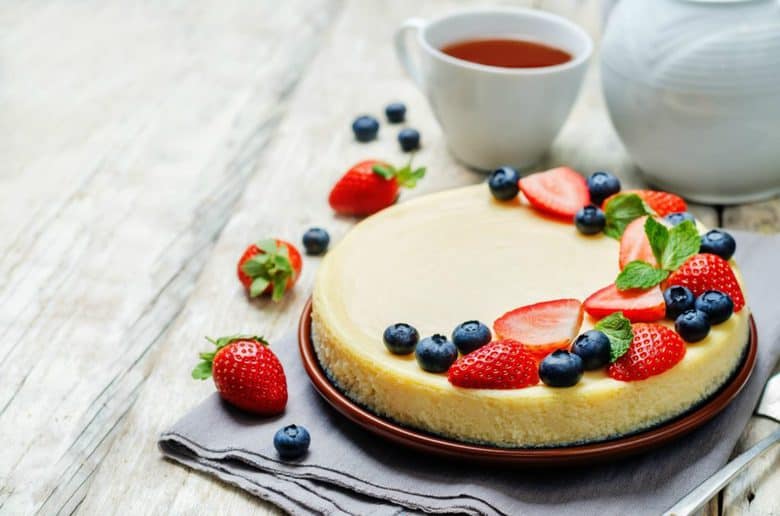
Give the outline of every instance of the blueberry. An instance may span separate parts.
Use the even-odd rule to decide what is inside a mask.
[[[582,208],[576,213],[574,221],[577,228],[582,234],[590,235],[598,233],[602,231],[606,224],[606,218],[604,213],[601,209],[594,205],[589,205]]]
[[[306,428],[302,426],[293,424],[284,427],[276,432],[273,439],[273,443],[280,457],[284,459],[294,459],[303,456],[307,451],[310,445],[310,435]]]
[[[590,176],[587,180],[587,184],[590,194],[592,204],[600,205],[608,197],[621,191],[621,184],[617,177],[608,172],[598,171]]]
[[[398,140],[402,150],[405,152],[409,152],[418,149],[420,145],[420,133],[415,129],[410,128],[406,128],[401,130],[398,134]]]
[[[541,361],[539,368],[539,375],[542,381],[547,385],[553,387],[569,387],[575,385],[581,378],[583,374],[583,360],[577,355],[564,350],[556,350]]]
[[[717,325],[729,319],[733,312],[734,308],[734,304],[731,298],[726,294],[720,291],[714,290],[708,290],[699,296],[695,302],[695,308],[707,314],[709,320],[712,325]]]
[[[490,342],[492,337],[490,329],[484,324],[475,320],[462,323],[455,328],[452,334],[452,341],[460,352],[462,354],[467,354]]]
[[[728,233],[714,228],[701,237],[701,241],[700,252],[713,254],[717,255],[726,260],[730,259],[733,255],[736,249],[736,243],[733,237]]]
[[[672,320],[676,320],[679,315],[686,311],[694,308],[695,304],[695,297],[691,290],[683,286],[673,286],[666,289],[663,294],[666,306],[666,318]]]
[[[383,335],[383,340],[385,345],[390,352],[394,354],[403,355],[408,354],[413,352],[419,340],[419,335],[417,330],[413,327],[405,323],[396,323],[386,328]]]
[[[610,362],[611,354],[611,344],[608,338],[603,332],[596,330],[590,330],[577,337],[572,346],[571,351],[582,359],[583,367],[586,370],[592,370],[601,368],[605,366]]]
[[[385,108],[385,112],[388,122],[393,123],[402,123],[405,119],[406,107],[403,103],[397,102],[388,104]]]
[[[307,230],[303,235],[302,242],[307,254],[312,255],[321,255],[327,250],[329,243],[330,237],[327,231],[321,228],[314,227]]]
[[[695,219],[691,213],[687,212],[676,212],[668,214],[663,218],[673,226],[676,226],[681,223],[687,220],[695,223]]]
[[[520,175],[516,169],[508,166],[503,166],[494,170],[490,175],[488,179],[489,187],[494,198],[498,200],[504,201],[513,199],[518,195]]]
[[[416,360],[421,368],[426,371],[436,373],[446,372],[458,357],[458,351],[455,345],[444,336],[436,333],[435,335],[422,339],[418,344],[415,351]]]
[[[373,116],[363,115],[356,118],[352,124],[352,128],[356,139],[361,142],[365,142],[370,141],[376,138],[379,128],[379,123]]]
[[[696,309],[692,309],[684,312],[678,316],[675,322],[675,329],[686,342],[696,342],[702,340],[708,335],[711,325],[708,317],[705,312]]]

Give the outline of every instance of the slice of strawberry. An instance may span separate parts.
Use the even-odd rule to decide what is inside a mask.
[[[559,167],[543,172],[538,172],[522,178],[519,182],[519,187],[531,205],[535,208],[550,215],[572,222],[574,217],[578,210],[589,203],[589,191],[585,179],[578,173],[569,167]]]
[[[734,303],[734,312],[739,312],[745,305],[745,299],[738,281],[729,263],[718,255],[702,253],[692,256],[676,271],[670,275],[665,284],[670,287],[676,285],[688,287],[697,297],[708,290],[718,290],[728,295]]]
[[[657,287],[644,290],[619,290],[612,284],[589,296],[584,303],[584,310],[595,319],[600,319],[616,312],[622,312],[626,318],[633,322],[652,322],[665,318],[665,303],[661,289]]]
[[[679,196],[668,192],[653,190],[646,190],[635,189],[633,190],[625,190],[616,195],[632,193],[638,195],[659,217],[663,217],[671,213],[683,212],[687,211],[687,203]],[[602,205],[603,209],[614,195],[607,198]]]
[[[620,245],[619,263],[621,270],[630,262],[636,260],[642,260],[654,266],[658,266],[645,231],[645,223],[648,217],[644,216],[636,219],[627,226],[621,238]]]
[[[502,339],[510,339],[520,342],[531,354],[540,359],[557,349],[565,349],[577,335],[581,326],[583,318],[583,308],[581,302],[575,299],[560,299],[523,306],[506,313],[496,320],[493,326],[495,334]]]
[[[614,379],[624,381],[636,381],[660,374],[671,368],[682,360],[686,351],[685,343],[677,333],[671,329],[659,324],[651,324],[641,323],[632,325],[633,338],[628,351],[607,368],[607,374]]]
[[[539,382],[538,367],[535,357],[526,351],[525,347],[518,342],[510,340],[503,340],[490,343],[466,355],[461,356],[448,370],[448,379],[452,385],[465,388],[502,389],[515,389],[535,385]]]

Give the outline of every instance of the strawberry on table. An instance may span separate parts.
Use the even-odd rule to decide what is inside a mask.
[[[583,307],[579,300],[573,299],[561,299],[537,303],[517,308],[503,315],[494,322],[494,332],[500,339],[509,339],[520,342],[528,352],[540,360],[553,351],[566,348],[578,333],[583,319]]]
[[[657,265],[651,246],[645,231],[645,223],[648,216],[644,216],[636,219],[628,225],[624,231],[620,241],[619,262],[621,270],[629,263],[636,260],[641,260],[653,266]]]
[[[448,370],[448,379],[451,384],[458,387],[467,388],[498,389],[516,389],[536,385],[539,381],[538,367],[536,358],[526,351],[525,347],[520,343],[512,340],[500,340],[488,344],[466,355],[461,356]]]
[[[687,204],[684,199],[672,193],[660,191],[635,189],[636,190],[626,190],[616,195],[631,194],[637,194],[657,216],[662,217],[674,213],[687,212]],[[615,196],[614,195],[607,198],[604,202],[604,206]]]
[[[572,222],[579,209],[590,203],[590,195],[585,178],[569,167],[559,167],[546,171],[532,174],[520,179],[519,186],[525,197],[533,207],[549,215]]]
[[[653,322],[664,318],[666,309],[662,291],[658,286],[643,290],[639,289],[619,290],[614,283],[588,296],[584,303],[584,310],[593,318],[600,319],[616,312],[622,312],[625,317],[633,322]]]
[[[658,324],[639,323],[632,325],[633,337],[628,351],[607,368],[607,374],[614,379],[624,381],[636,381],[660,374],[671,368],[683,359],[686,351],[685,343],[676,332],[665,326]]]
[[[684,286],[691,290],[695,296],[699,296],[709,290],[716,290],[726,294],[730,297],[734,305],[734,312],[739,312],[745,305],[745,299],[738,281],[728,261],[714,254],[701,253],[691,257],[678,269],[670,275],[666,282],[666,286]]]
[[[291,243],[277,239],[264,239],[248,247],[240,258],[237,267],[238,278],[252,297],[257,297],[263,294],[271,294],[272,300],[277,301],[281,299],[286,291],[292,288],[300,275],[302,268],[302,259],[298,250]]]
[[[224,400],[237,407],[261,415],[274,415],[283,412],[288,398],[286,378],[283,368],[277,357],[268,347],[268,343],[261,336],[247,335],[237,335],[208,340],[216,346],[216,351],[200,353],[201,362],[192,370],[192,378],[203,380],[212,376],[218,393]]]
[[[334,186],[330,193],[328,201],[333,210],[342,215],[359,216],[365,216],[370,215],[392,205],[397,199],[400,187],[411,188],[415,187],[418,180],[423,179],[425,172],[425,167],[411,169],[411,162],[402,168],[397,169],[387,163],[376,160],[366,160],[358,163],[349,169]]]

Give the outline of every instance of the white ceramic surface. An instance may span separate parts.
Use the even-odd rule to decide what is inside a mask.
[[[576,25],[556,15],[529,9],[481,9],[457,12],[429,22],[419,19],[408,19],[397,31],[395,41],[400,62],[426,95],[454,156],[473,168],[489,170],[505,164],[525,169],[537,162],[552,143],[566,119],[577,96],[592,49],[592,43],[588,35]],[[509,37],[540,42],[566,50],[573,56],[573,60],[560,65],[541,68],[510,69],[476,64],[445,55],[439,49],[451,43],[482,37]],[[409,31],[416,32],[416,60],[411,54],[407,37]]]
[[[724,204],[740,203],[772,196],[780,192],[780,3],[776,0],[621,0],[612,12],[602,45],[601,64],[604,93],[612,121],[625,146],[650,183],[700,202]]]

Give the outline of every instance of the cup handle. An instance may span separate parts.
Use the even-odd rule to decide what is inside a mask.
[[[409,30],[414,30],[416,35],[426,24],[425,20],[418,18],[411,18],[404,21],[396,31],[394,37],[395,48],[397,57],[405,71],[417,85],[421,89],[423,89],[423,79],[419,67],[410,56],[407,34]]]

